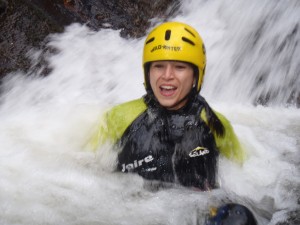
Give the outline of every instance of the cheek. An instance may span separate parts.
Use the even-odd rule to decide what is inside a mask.
[[[188,75],[188,77],[186,76],[181,79],[181,83],[183,84],[184,89],[190,89],[192,88],[195,81],[194,80],[194,76],[192,75]]]
[[[149,82],[151,86],[152,89],[155,88],[157,80],[157,76],[156,78],[155,74],[149,74]]]

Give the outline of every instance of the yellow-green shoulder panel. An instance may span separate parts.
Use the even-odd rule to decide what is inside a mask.
[[[110,138],[115,141],[116,140],[118,140],[122,136],[126,129],[141,113],[145,111],[147,107],[144,102],[143,99],[139,99],[135,100],[118,105],[111,109],[107,114],[107,125],[109,129]]]
[[[223,137],[219,137],[215,132],[214,135],[216,142],[216,144],[222,155],[229,159],[242,164],[245,160],[246,154],[237,137],[232,126],[228,120],[222,114],[215,111],[214,110],[215,113],[222,123],[225,129],[225,136]],[[201,114],[201,118],[208,124],[206,115],[205,110],[202,110]]]
[[[142,113],[146,110],[146,106],[142,98],[134,100],[116,106],[111,109],[106,113],[103,116],[100,120],[96,133],[93,135],[88,144],[88,148],[91,149],[96,150],[98,147],[106,142],[110,142],[113,143],[119,139],[120,139],[123,134],[129,125]]]

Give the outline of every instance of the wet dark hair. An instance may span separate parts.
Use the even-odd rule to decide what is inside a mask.
[[[204,102],[204,106],[208,123],[208,126],[215,132],[217,136],[222,137],[224,137],[225,133],[225,129],[222,123],[215,113],[209,105],[204,99],[201,95],[201,99],[202,97],[205,103]]]
[[[145,83],[145,87],[147,94],[149,90],[153,91],[152,90],[150,83],[149,73],[151,64],[151,62],[146,63],[144,65],[144,69]]]

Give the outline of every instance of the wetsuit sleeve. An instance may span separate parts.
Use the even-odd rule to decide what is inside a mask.
[[[132,101],[121,104],[114,107],[103,115],[98,123],[96,131],[89,140],[87,149],[97,150],[102,144],[109,143],[113,144],[120,139],[123,134],[129,125],[145,110],[146,110],[146,106],[142,99],[138,99]]]
[[[224,116],[220,113],[214,111],[222,123],[225,129],[225,133],[223,137],[219,136],[214,132],[213,133],[215,138],[216,144],[221,154],[225,156],[227,158],[241,164],[245,161],[246,156],[245,151],[243,147],[239,141],[237,136],[236,135],[232,126],[225,116]],[[206,115],[205,117],[205,113],[204,109],[201,113],[201,118],[203,118],[207,123]]]
[[[110,139],[112,142],[114,138],[112,134],[110,134],[108,129],[109,125],[109,118],[110,113],[109,111],[107,112],[101,116],[100,120],[97,122],[97,126],[92,136],[88,141],[87,146],[86,144],[86,149],[95,151],[101,146],[105,143],[107,143]],[[112,128],[109,130],[114,130],[114,128]]]

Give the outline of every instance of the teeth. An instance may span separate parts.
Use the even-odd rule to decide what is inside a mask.
[[[171,86],[161,86],[162,89],[167,89],[168,90],[175,89],[175,87]]]

